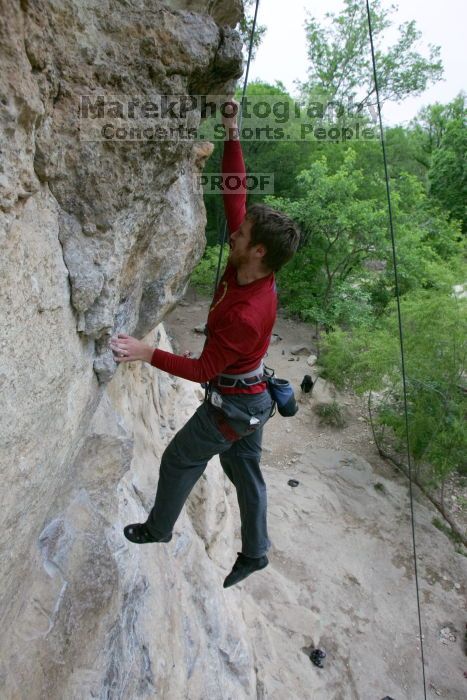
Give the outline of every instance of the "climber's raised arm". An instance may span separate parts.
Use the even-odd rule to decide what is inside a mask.
[[[238,102],[231,100],[227,104],[231,104],[234,112],[232,116],[223,116],[223,122],[226,132],[226,140],[224,142],[224,149],[222,163],[222,173],[224,177],[224,187],[226,191],[223,196],[225,213],[230,234],[238,229],[245,217],[246,213],[246,172],[239,135],[237,120],[237,115],[239,107]],[[239,177],[244,184],[239,190],[238,186]],[[229,181],[228,175],[234,175],[237,176]]]

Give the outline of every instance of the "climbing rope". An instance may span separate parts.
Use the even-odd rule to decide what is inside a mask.
[[[387,161],[386,150],[382,120],[376,65],[369,0],[366,0],[366,4],[371,52],[379,125],[385,176],[389,224],[391,239],[396,295],[400,348],[403,389],[407,453],[411,517],[411,522],[415,577],[418,617],[424,696],[426,700],[426,684],[424,654],[419,591],[414,515],[413,497],[412,471],[409,444],[409,431],[407,397],[403,336],[400,301],[396,251],[390,188]]]
[[[241,133],[242,120],[243,114],[243,106],[247,88],[250,65],[252,54],[254,35],[257,19],[259,4],[259,0],[256,0],[255,11],[249,42],[249,46],[247,62],[241,100],[239,122],[239,132]],[[221,241],[214,288],[214,295],[218,286],[222,261],[223,249],[226,241],[227,225],[227,221],[225,221]]]

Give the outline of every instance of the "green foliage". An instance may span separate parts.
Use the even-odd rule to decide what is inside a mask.
[[[320,417],[319,425],[325,425],[341,429],[342,428],[346,427],[346,422],[343,414],[343,410],[337,402],[334,400],[331,402],[326,402],[315,404],[313,407],[314,412]]]
[[[207,246],[202,258],[194,270],[191,277],[191,282],[196,288],[205,293],[212,292],[214,287],[220,250],[220,244],[213,246]],[[224,262],[224,268],[228,256],[229,248],[225,244],[222,258]]]
[[[413,120],[407,133],[412,137],[419,159],[425,161],[426,167],[430,167],[431,161],[431,157],[436,150],[440,148],[447,129],[450,122],[465,119],[465,95],[461,93],[448,104],[444,105],[437,103],[422,108],[415,119]]]
[[[365,4],[356,0],[345,0],[343,8],[339,14],[327,13],[327,25],[322,25],[311,15],[306,22],[309,63],[309,81],[302,86],[303,98],[317,98],[344,101],[355,98],[364,106],[373,102],[374,89],[366,10]],[[427,59],[414,49],[421,36],[413,20],[399,26],[396,42],[388,48],[383,48],[383,42],[392,23],[391,16],[395,7],[385,8],[381,0],[373,0],[371,7],[372,26],[378,69],[378,80],[381,98],[401,100],[410,95],[420,94],[430,83],[442,79],[442,66],[439,47],[430,46]]]
[[[430,160],[427,154],[422,150],[419,138],[412,129],[399,126],[385,128],[385,136],[388,165],[390,177],[396,179],[404,173],[414,176],[423,184],[425,191],[427,186],[428,181],[427,177],[430,164]],[[380,142],[376,144],[380,163],[382,162],[381,147]]]
[[[369,294],[360,289],[354,278],[361,271],[363,261],[372,256],[384,241],[386,213],[378,201],[362,198],[359,194],[363,178],[363,172],[355,167],[356,156],[352,149],[347,149],[344,161],[335,174],[330,173],[326,158],[314,163],[297,177],[301,197],[294,201],[283,198],[266,198],[267,203],[291,216],[302,229],[302,246],[292,261],[279,276],[279,287],[285,289],[284,302],[304,319],[316,321],[330,327],[337,323],[351,323],[368,314]]]
[[[256,0],[244,0],[244,14],[239,23],[238,30],[244,46],[244,50],[248,52],[251,38],[251,34],[253,27],[253,23]],[[255,28],[255,32],[253,36],[252,59],[253,60],[256,54],[257,49],[261,43],[263,37],[267,30],[267,26],[257,24]]]
[[[467,131],[465,127],[465,118],[450,121],[447,127],[439,149],[433,154],[432,165],[429,173],[431,194],[436,198],[445,209],[449,211],[452,217],[463,222],[463,231],[467,232],[466,204],[467,200],[467,168],[466,164],[467,144]]]
[[[417,290],[401,300],[409,427],[409,440],[410,450],[420,477],[429,484],[435,484],[452,470],[466,471],[467,435],[465,428],[466,410],[465,395],[460,388],[466,367],[467,343],[467,302],[450,294]],[[321,360],[324,376],[339,386],[351,387],[359,393],[371,390],[381,392],[383,397],[378,409],[378,422],[391,428],[400,446],[405,442],[405,420],[401,373],[397,315],[394,301],[386,313],[373,327],[359,327],[348,333],[339,329],[324,338]]]
[[[395,294],[392,247],[388,229],[387,207],[383,182],[375,173],[365,172],[357,166],[357,152],[353,147],[342,148],[339,166],[333,173],[325,156],[314,162],[297,177],[297,198],[268,197],[265,202],[289,215],[300,225],[302,233],[301,247],[292,261],[277,276],[282,301],[292,313],[330,329],[339,324],[346,327],[368,323],[372,316],[381,314]],[[446,213],[434,207],[427,195],[423,183],[414,175],[402,171],[392,184],[392,202],[396,237],[399,290],[402,295],[419,288],[446,291],[463,277],[463,252],[466,243],[461,239],[459,225],[454,221],[449,221]],[[375,273],[366,264],[377,260],[385,269]],[[365,189],[369,180],[372,184],[370,195]]]
[[[461,93],[456,98],[446,105],[435,104],[424,108],[413,122],[408,134],[414,148],[414,158],[425,165],[427,169],[430,194],[449,214],[451,218],[461,222],[463,232],[467,232],[467,220],[465,206],[467,195],[466,155],[467,147],[467,131],[465,127],[466,112],[465,107],[465,94]]]
[[[396,241],[396,250],[400,293],[404,294],[419,287],[426,289],[434,288],[447,290],[460,278],[455,275],[462,275],[460,261],[464,243],[460,239],[460,231],[457,222],[449,222],[446,214],[434,208],[427,196],[421,182],[413,175],[402,173],[394,183],[392,194],[392,201]],[[385,244],[379,251],[380,259],[386,262],[386,283],[394,296],[393,254],[388,235]]]

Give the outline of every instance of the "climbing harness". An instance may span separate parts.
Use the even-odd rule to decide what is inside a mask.
[[[298,405],[295,399],[294,389],[288,380],[279,378],[275,376],[275,372],[272,368],[266,367],[262,361],[260,366],[255,369],[243,374],[231,374],[221,373],[209,382],[210,388],[208,395],[211,400],[211,395],[214,387],[226,387],[231,388],[239,386],[252,386],[257,384],[266,382],[270,394],[273,401],[273,405],[271,409],[271,416],[274,415],[276,406],[281,416],[289,417],[294,416],[298,410]]]
[[[230,374],[222,373],[216,376],[212,381],[218,386],[231,388],[240,385],[247,386],[251,386],[265,381],[264,372],[264,365],[262,361],[261,364],[255,369],[242,374]]]
[[[389,177],[380,102],[373,37],[369,0],[366,0],[366,4],[371,52],[379,125],[385,176],[389,224],[391,238],[396,294],[400,347],[405,419],[405,425],[409,481],[412,537],[414,562],[419,631],[424,697],[427,700],[423,639],[421,617],[415,534],[412,475],[409,442],[409,432],[406,379],[402,325],[396,252]]]

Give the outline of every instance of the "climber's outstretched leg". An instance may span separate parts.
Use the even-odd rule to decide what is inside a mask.
[[[271,544],[268,537],[267,526],[267,500],[266,485],[260,467],[262,428],[255,432],[231,444],[230,448],[220,455],[220,460],[224,471],[236,488],[241,520],[242,554],[251,558],[259,558],[265,555]]]
[[[140,544],[147,542],[169,541],[176,521],[193,487],[204,471],[209,460],[215,455],[229,449],[232,443],[219,431],[212,416],[212,407],[204,402],[180,431],[176,435],[163,453],[155,502],[144,527],[129,532],[127,528],[135,528],[135,524],[126,528],[125,536],[133,542]],[[131,537],[133,531],[135,537]]]
[[[266,567],[268,563],[266,552],[270,546],[267,530],[267,505],[266,486],[259,465],[261,453],[262,427],[256,432],[236,442],[226,451],[220,455],[220,460],[225,473],[234,484],[236,488],[241,520],[242,552],[239,553],[231,571],[224,581],[223,587],[227,588],[240,582],[253,573]]]

